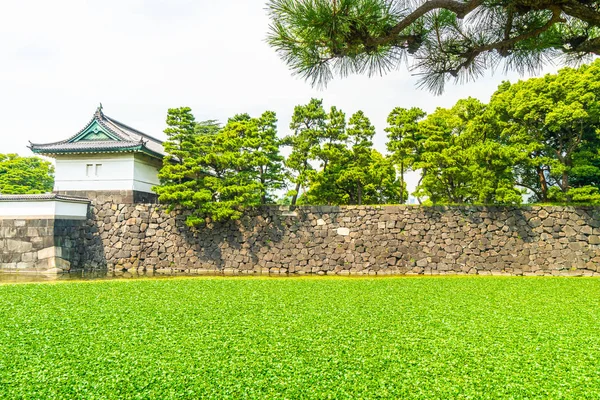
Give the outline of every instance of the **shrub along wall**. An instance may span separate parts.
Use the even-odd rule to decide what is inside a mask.
[[[94,200],[86,238],[87,264],[119,271],[184,271],[200,273],[303,273],[348,275],[357,274],[446,274],[450,273],[534,275],[600,275],[600,207],[427,207],[399,206],[298,207],[293,212],[277,206],[254,210],[241,220],[214,224],[198,229],[186,228],[184,216],[176,213],[167,214],[161,205],[100,203]]]

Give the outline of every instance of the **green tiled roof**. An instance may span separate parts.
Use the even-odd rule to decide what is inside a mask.
[[[50,156],[61,154],[119,153],[128,152],[141,152],[157,158],[163,158],[165,154],[161,141],[151,136],[134,129],[105,115],[100,106],[96,111],[91,121],[80,131],[68,139],[58,142],[43,144],[30,144],[30,149],[35,153]]]

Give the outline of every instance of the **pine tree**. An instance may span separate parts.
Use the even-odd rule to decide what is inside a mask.
[[[419,159],[422,149],[424,138],[418,124],[426,115],[424,111],[418,108],[404,109],[406,108],[395,107],[389,115],[387,120],[388,126],[385,130],[388,134],[387,148],[391,155],[392,160],[398,168],[400,175],[400,180],[402,187],[406,187],[405,176],[406,172],[412,170],[414,165]],[[400,203],[404,203],[408,197],[408,193],[406,193],[402,190]]]
[[[255,135],[249,141],[249,146],[253,151],[253,164],[256,170],[261,187],[260,202],[263,205],[273,202],[273,193],[285,187],[285,172],[283,163],[284,158],[280,153],[280,140],[277,136],[277,119],[276,114],[272,111],[265,111],[256,121]]]
[[[339,179],[341,184],[350,184],[352,188],[350,199],[350,204],[355,204],[362,205],[365,193],[365,187],[369,182],[369,175],[368,170],[372,160],[371,155],[373,143],[372,139],[375,134],[375,128],[361,110],[351,116],[347,133],[350,147],[349,161],[343,171]]]
[[[301,189],[307,186],[314,169],[310,162],[320,150],[320,144],[326,134],[327,126],[327,114],[322,106],[322,100],[312,98],[308,104],[304,105],[299,105],[295,107],[290,126],[293,133],[284,139],[284,144],[291,147],[291,152],[285,162],[286,167],[290,169],[293,174],[291,180],[295,184],[295,188],[291,193],[291,205],[296,205]]]
[[[204,141],[203,156],[200,161],[201,165],[210,173],[204,179],[206,189],[210,194],[210,199],[201,204],[200,211],[214,221],[221,221],[229,219],[237,219],[241,217],[245,208],[259,204],[260,198],[260,186],[253,165],[253,159],[254,155],[252,149],[248,146],[248,142],[256,129],[255,121],[247,114],[239,114],[228,120],[227,124],[211,137],[206,137]]]
[[[169,108],[166,121],[167,127],[164,131],[168,138],[164,143],[164,149],[167,154],[163,161],[163,165],[158,175],[162,185],[153,188],[159,197],[159,201],[168,205],[171,210],[177,207],[181,207],[185,209],[195,209],[199,202],[198,193],[202,188],[202,181],[204,172],[199,162],[199,150],[195,129],[196,125],[194,117],[189,107]],[[195,218],[190,217],[190,221]]]
[[[304,204],[317,204],[342,205],[395,203],[399,201],[402,186],[396,178],[396,172],[389,160],[373,149],[372,139],[375,133],[375,129],[362,111],[356,112],[350,119],[348,128],[346,130],[345,116],[338,108],[332,107],[328,116],[326,133],[322,144],[315,153],[321,167],[310,175],[310,186],[306,196],[302,199]]]

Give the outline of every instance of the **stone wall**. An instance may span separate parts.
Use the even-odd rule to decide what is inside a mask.
[[[184,215],[165,213],[163,206],[148,204],[118,204],[92,200],[91,218],[86,236],[86,263],[95,266],[107,265],[110,270],[137,272],[141,271],[245,274],[266,273],[365,275],[412,274],[582,275],[600,275],[600,207],[417,207],[409,206],[299,207],[292,211],[276,207],[255,210],[239,221],[213,224],[197,230],[185,227]]]
[[[82,240],[89,232],[88,222],[79,220],[45,219],[8,219],[0,219],[0,272],[32,272],[61,273],[76,269],[83,269],[86,257]]]

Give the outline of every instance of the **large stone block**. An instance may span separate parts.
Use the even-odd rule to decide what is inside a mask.
[[[32,250],[33,246],[31,242],[14,239],[7,239],[6,242],[6,250],[10,252],[21,253],[23,253],[28,252]]]
[[[1,227],[0,230],[0,239],[5,238],[12,238],[16,237],[17,233],[17,229],[13,227]]]
[[[63,255],[63,250],[61,247],[53,246],[52,247],[48,247],[38,251],[37,254],[37,258],[40,260],[53,257],[62,257]]]
[[[52,258],[47,258],[43,260],[38,261],[35,265],[38,271],[46,271],[51,270],[57,268],[64,272],[68,272],[71,268],[71,264],[69,261],[59,257],[50,257]]]
[[[35,264],[36,263],[30,262],[18,262],[16,266],[17,271],[22,272],[34,272],[36,271]]]
[[[15,272],[17,267],[17,263],[15,262],[13,263],[0,263],[0,271],[5,272]]]
[[[35,252],[29,252],[27,253],[23,253],[21,256],[21,261],[26,262],[35,262],[37,259],[37,253]]]
[[[337,234],[343,236],[348,236],[350,233],[350,229],[346,227],[341,227],[337,229]]]

